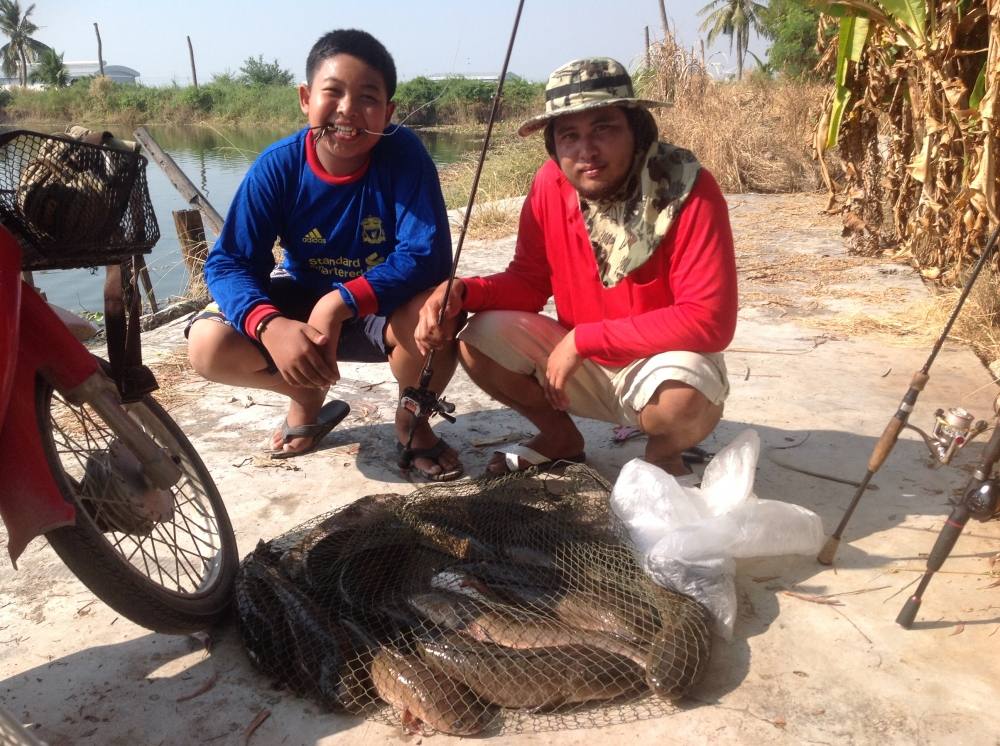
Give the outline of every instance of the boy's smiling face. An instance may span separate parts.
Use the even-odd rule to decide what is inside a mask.
[[[316,144],[317,155],[324,168],[333,175],[346,175],[358,170],[364,163],[390,120],[395,107],[388,99],[386,85],[381,73],[353,55],[340,53],[326,59],[317,67],[309,84],[299,86],[300,106],[311,128],[326,127],[325,132]],[[314,129],[314,138],[324,130]]]

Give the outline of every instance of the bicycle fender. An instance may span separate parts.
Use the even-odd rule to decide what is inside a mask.
[[[6,416],[0,428],[0,513],[8,532],[8,551],[14,566],[28,544],[36,537],[50,530],[75,523],[75,507],[64,499],[51,473],[42,444],[35,407],[35,384],[34,369],[20,364],[15,375],[13,389]]]

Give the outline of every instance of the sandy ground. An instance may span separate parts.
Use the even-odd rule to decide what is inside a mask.
[[[1000,593],[991,560],[1000,549],[1000,525],[972,523],[929,590],[914,630],[904,631],[893,622],[949,510],[945,499],[965,484],[982,446],[973,445],[950,467],[934,469],[915,433],[904,434],[849,527],[834,568],[822,567],[811,556],[744,560],[738,566],[739,613],[732,642],[716,640],[708,675],[682,706],[663,717],[597,728],[497,736],[504,743],[651,743],[1000,744],[996,707],[1000,692]],[[820,514],[829,533],[840,518],[854,488],[801,470],[852,480],[862,477],[872,446],[931,348],[923,339],[856,331],[855,314],[882,315],[924,302],[927,292],[907,267],[846,256],[835,219],[820,215],[820,196],[742,196],[729,199],[740,253],[742,305],[739,330],[727,358],[733,389],[724,420],[704,445],[715,452],[747,426],[756,429],[763,443],[755,490],[759,496],[804,505]],[[93,598],[40,539],[26,551],[16,571],[0,556],[0,702],[50,744],[238,744],[260,713],[270,714],[249,738],[252,744],[421,743],[386,725],[324,713],[311,703],[277,688],[250,666],[232,623],[213,634],[211,652],[196,638],[153,634],[130,623]],[[242,553],[307,519],[367,494],[413,488],[393,467],[391,416],[397,395],[386,366],[343,365],[338,396],[351,402],[353,413],[314,454],[278,465],[251,459],[260,443],[283,416],[282,402],[263,393],[240,391],[196,380],[174,363],[182,327],[176,324],[148,335],[148,355],[161,360],[162,400],[203,455],[226,501]],[[985,369],[967,349],[945,345],[911,421],[929,429],[937,407],[961,406],[988,418],[996,388]],[[491,449],[475,444],[528,432],[528,424],[500,409],[459,374],[449,390],[459,421],[437,427],[460,450],[471,474],[482,470]],[[582,422],[591,463],[612,481],[622,465],[642,452],[641,440],[614,445],[609,424]],[[512,249],[512,240],[467,244],[462,269],[467,274],[503,267]]]

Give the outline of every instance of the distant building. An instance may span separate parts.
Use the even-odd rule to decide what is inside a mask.
[[[495,83],[499,81],[499,73],[440,73],[426,76],[430,81],[441,81],[456,78]],[[513,73],[507,72],[507,80],[522,80],[521,77]]]
[[[100,64],[96,61],[64,62],[70,83],[78,79],[97,76],[100,74]],[[105,63],[104,70],[105,76],[117,83],[132,85],[136,84],[140,75],[139,71],[126,66],[118,65],[109,65]],[[11,77],[0,76],[0,87],[7,88],[19,86],[19,80],[17,76]],[[29,63],[28,68],[29,76],[36,67],[38,63]],[[29,83],[30,88],[42,88],[42,84]]]
[[[105,61],[104,70],[104,75],[116,83],[129,84],[136,84],[140,75],[139,71],[126,66],[118,65],[108,65]],[[70,82],[80,78],[96,76],[100,74],[100,64],[96,61],[81,61],[77,62],[64,62],[69,75]]]

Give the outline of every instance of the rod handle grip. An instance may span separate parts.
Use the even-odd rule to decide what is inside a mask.
[[[830,536],[817,556],[817,560],[820,564],[828,566],[832,565],[837,551],[839,547],[840,539],[834,536]]]
[[[874,448],[868,463],[868,471],[873,473],[878,471],[892,450],[902,430],[906,423],[905,417],[901,418],[898,413],[890,420]]]
[[[895,622],[905,629],[910,630],[913,624],[920,607],[922,599],[916,595],[912,595],[908,599],[896,618]]]

